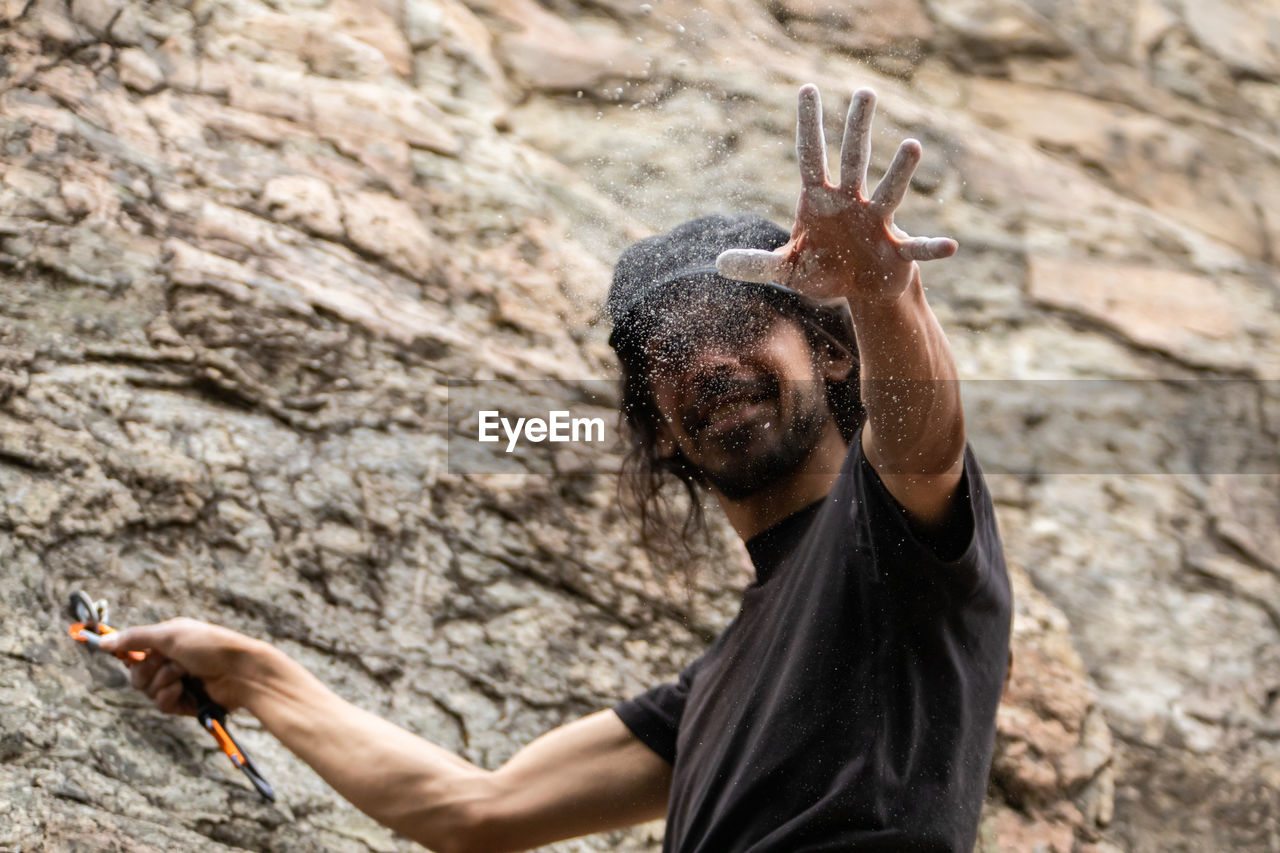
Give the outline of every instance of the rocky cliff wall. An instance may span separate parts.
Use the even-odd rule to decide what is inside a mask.
[[[197,614],[277,642],[349,698],[489,767],[541,732],[671,676],[730,615],[747,570],[725,534],[691,594],[647,558],[615,500],[616,456],[551,457],[561,477],[461,474],[447,464],[449,382],[487,381],[497,390],[539,377],[573,389],[614,370],[596,315],[613,257],[630,240],[710,209],[759,209],[787,222],[797,185],[791,143],[796,85],[818,82],[834,119],[853,87],[872,84],[881,94],[873,167],[881,169],[901,136],[921,137],[927,153],[900,221],[912,232],[957,236],[962,254],[926,270],[929,291],[967,377],[1025,381],[1178,379],[1190,401],[1207,379],[1247,380],[1274,438],[1279,371],[1276,253],[1280,231],[1280,10],[1274,2],[877,0],[678,3],[405,0],[127,4],[110,0],[0,2],[0,707],[0,850],[390,850],[411,848],[346,805],[246,718],[235,723],[283,797],[263,806],[191,722],[155,715],[109,662],[89,658],[64,637],[63,598],[77,585],[110,597],[122,623]],[[1077,448],[1052,469],[992,476],[1018,590],[1014,676],[1004,705],[981,850],[1274,851],[1280,843],[1280,563],[1280,477],[1224,466],[1199,474],[1150,474],[1185,448],[1137,445],[1151,411],[1111,409],[1117,442]],[[658,825],[556,848],[657,850]],[[1154,456],[1123,476],[1132,453]],[[1036,444],[1035,418],[1016,433]],[[1006,448],[977,447],[990,464]]]

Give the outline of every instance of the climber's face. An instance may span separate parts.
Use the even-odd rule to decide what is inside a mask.
[[[659,432],[666,456],[678,451],[685,461],[700,471],[711,486],[730,500],[739,500],[766,488],[793,471],[810,456],[831,420],[824,379],[842,377],[850,365],[834,365],[818,355],[799,320],[783,312],[772,300],[750,290],[738,299],[690,298],[656,324],[647,339],[646,351],[653,397],[661,416]]]

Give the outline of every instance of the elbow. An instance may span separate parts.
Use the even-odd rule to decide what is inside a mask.
[[[947,476],[955,472],[958,466],[962,465],[967,439],[962,411],[955,411],[940,418],[916,435],[914,442],[900,450],[899,458],[902,465],[916,475],[928,477]]]
[[[540,844],[530,839],[532,828],[526,814],[523,818],[511,810],[515,805],[509,789],[504,787],[496,774],[488,774],[474,797],[469,797],[455,805],[451,819],[452,831],[436,853],[514,853],[530,849]]]
[[[485,845],[484,832],[491,809],[489,805],[490,789],[485,773],[458,785],[457,779],[445,791],[433,786],[432,790],[420,791],[414,800],[424,805],[394,821],[384,821],[388,826],[415,841],[434,853],[473,853],[493,850]]]
[[[419,835],[416,840],[434,853],[513,853],[530,848],[527,836],[504,810],[497,783],[492,774],[485,774],[439,807],[432,810],[430,838]]]
[[[477,853],[484,849],[479,830],[484,820],[479,815],[479,810],[474,804],[465,804],[454,809],[442,832],[425,845],[434,853]]]

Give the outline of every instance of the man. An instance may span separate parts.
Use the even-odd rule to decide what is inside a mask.
[[[857,92],[846,125],[838,186],[828,182],[817,91],[801,89],[798,140],[803,188],[791,236],[756,218],[699,219],[629,249],[618,264],[608,306],[624,375],[624,411],[637,439],[634,476],[649,497],[667,472],[709,489],[752,555],[757,574],[733,623],[677,681],[543,735],[494,772],[479,768],[344,701],[276,649],[222,628],[181,619],[122,632],[110,647],[150,651],[130,677],[167,712],[191,712],[179,678],[198,675],[215,701],[247,709],[346,798],[378,820],[437,851],[515,850],[667,816],[666,851],[968,850],[974,845],[1008,654],[1011,597],[990,501],[965,438],[955,370],[945,337],[925,300],[917,262],[951,256],[954,240],[909,238],[891,222],[920,156],[919,143],[907,140],[871,198],[863,194],[874,94]]]

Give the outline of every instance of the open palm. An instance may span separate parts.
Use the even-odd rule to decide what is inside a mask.
[[[903,200],[922,154],[921,144],[912,138],[902,142],[890,167],[870,198],[864,196],[870,154],[870,131],[876,100],[874,91],[864,88],[854,94],[846,122],[840,161],[840,183],[832,184],[828,177],[820,95],[812,84],[800,88],[796,145],[803,182],[790,242],[774,251],[743,249],[726,251],[717,258],[717,270],[728,279],[779,283],[816,298],[846,297],[854,301],[891,301],[898,298],[918,275],[917,262],[953,256],[959,245],[950,238],[910,237],[893,223],[893,215]]]

